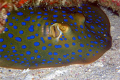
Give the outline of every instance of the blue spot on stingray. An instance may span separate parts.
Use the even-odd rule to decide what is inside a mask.
[[[56,9],[54,12],[58,12]]]
[[[91,9],[91,7],[87,7],[87,9]]]
[[[58,53],[56,52],[54,52],[54,55],[58,55]]]
[[[76,59],[73,57],[71,57],[71,59]]]
[[[31,33],[32,32],[34,31],[33,27],[35,26],[31,25],[28,29]]]
[[[37,16],[37,19],[40,19],[41,17],[42,16]]]
[[[13,54],[14,53],[18,52],[16,50],[12,50]]]
[[[79,57],[82,57],[82,55],[79,55]]]
[[[67,55],[63,55],[64,58],[67,58]]]
[[[38,23],[37,26],[40,27],[42,25]]]
[[[70,26],[73,26],[73,24],[70,24]]]
[[[14,30],[15,29],[19,28],[17,26],[13,26]]]
[[[26,45],[22,45],[22,49],[25,49],[27,46]]]
[[[76,38],[74,37],[71,38],[74,40],[76,40]]]
[[[24,61],[23,62],[22,60],[20,64],[24,63]]]
[[[90,15],[88,15],[88,17],[93,17]]]
[[[42,14],[42,12],[38,12],[37,14]]]
[[[64,19],[65,22],[68,22],[68,19]]]
[[[42,50],[46,50],[46,47],[44,46],[43,45]]]
[[[7,58],[8,56],[9,55],[5,55],[4,58]]]
[[[101,27],[99,24],[98,27]]]
[[[12,14],[10,13],[9,11],[7,14],[8,16]]]
[[[91,50],[93,49],[89,49],[89,52],[93,51]]]
[[[12,19],[15,19],[15,17],[12,17]]]
[[[30,12],[30,14],[34,14],[34,12]]]
[[[52,11],[55,9],[50,9]]]
[[[57,15],[53,15],[54,18],[57,18],[59,16]]]
[[[27,21],[30,21],[30,18],[32,17],[29,17],[23,20]]]
[[[21,34],[23,34],[23,30],[22,30],[18,32]]]
[[[83,47],[85,46],[81,43],[80,46]]]
[[[88,46],[89,46],[89,44],[85,44]]]
[[[87,11],[91,13],[93,11]]]
[[[74,25],[77,25],[76,21],[75,23],[74,21]]]
[[[91,25],[91,27],[90,25],[91,29],[94,29],[94,26]]]
[[[60,45],[55,45],[55,48],[62,48],[62,46]]]
[[[10,60],[10,58],[7,58],[7,60]]]
[[[31,35],[30,38],[33,39],[36,37],[33,35]]]
[[[30,38],[32,37],[27,37],[28,40],[32,39]]]
[[[35,22],[35,20],[32,20],[32,22]]]
[[[61,39],[60,37],[59,40],[63,41],[62,37]]]
[[[73,20],[74,19],[72,15],[70,15],[69,18]]]
[[[53,61],[49,61],[46,63],[51,63]]]
[[[17,15],[22,16],[24,14],[22,12],[18,12]]]
[[[82,51],[83,50],[79,49],[78,52],[81,53]]]
[[[49,52],[48,55],[52,55],[52,52]]]
[[[43,17],[43,20],[47,20],[48,18],[49,17],[45,17],[44,19]]]
[[[80,26],[83,30],[83,25],[81,25]]]
[[[15,49],[15,46],[10,47],[13,49]]]
[[[35,65],[38,66],[37,62]]]
[[[39,42],[35,42],[34,45],[35,46],[39,46],[41,44]]]
[[[26,54],[29,55],[32,53],[30,51],[26,51]]]
[[[45,25],[48,25],[50,23],[46,22]]]
[[[31,59],[32,61],[34,58],[34,56],[32,56]]]
[[[44,13],[44,15],[48,15],[48,13]]]
[[[17,40],[15,41],[21,42],[23,40],[19,37],[14,38]]]
[[[49,58],[52,60],[54,60],[54,58]]]
[[[73,41],[72,45],[75,46],[76,45]]]
[[[13,57],[15,55],[9,55]]]
[[[63,17],[66,17],[66,15],[63,15]]]
[[[44,61],[46,61],[46,59],[41,60]]]
[[[75,52],[70,53],[73,55],[75,55]]]
[[[0,42],[3,42],[5,40],[2,38],[0,38]]]
[[[14,62],[16,60],[13,59],[10,61]]]
[[[79,35],[78,38],[78,39],[82,39]]]
[[[38,50],[34,50],[35,53],[38,53]]]
[[[57,22],[57,20],[55,19],[52,20],[55,22]]]
[[[38,54],[37,58],[41,58],[40,54],[39,56]]]
[[[18,21],[18,19],[15,20]]]
[[[66,13],[66,11],[62,11],[62,13]]]
[[[98,53],[98,51],[95,52]]]
[[[36,33],[35,36],[39,37],[38,36],[40,35]]]
[[[48,40],[51,40],[53,38],[49,37],[48,36]]]
[[[48,44],[48,46],[52,46],[52,44]]]
[[[80,13],[82,13],[82,11],[77,11]]]
[[[83,37],[86,39],[86,36]]]
[[[23,26],[27,24],[24,22],[21,23]]]
[[[45,41],[43,37],[41,37],[41,40],[44,44],[45,42]]]
[[[83,34],[83,31],[80,32]]]
[[[90,45],[90,47],[95,47],[92,45]]]
[[[32,10],[34,8],[30,7],[29,6],[29,10]]]
[[[18,56],[18,54],[15,54],[15,56]]]
[[[5,49],[0,49],[0,52],[3,52],[4,50]]]
[[[65,44],[65,47],[68,48],[69,48],[69,44]]]
[[[90,39],[91,37],[91,35],[89,34],[87,34]]]
[[[91,54],[88,53],[85,55],[89,56]]]
[[[13,26],[13,23],[9,23],[9,26]]]
[[[18,60],[21,58],[16,58]]]
[[[6,48],[8,46],[6,45],[2,45],[3,48]]]
[[[60,58],[57,59],[60,61],[62,61],[62,59]]]
[[[9,33],[8,36],[10,38],[14,37],[13,36],[13,34]]]
[[[70,62],[68,58],[67,60],[69,62]]]
[[[51,23],[51,25],[53,24],[55,23]]]
[[[7,32],[8,30],[9,29],[5,27],[5,30],[3,31]]]

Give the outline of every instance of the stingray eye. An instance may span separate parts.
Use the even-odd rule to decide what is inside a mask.
[[[62,32],[67,32],[69,28],[70,27],[66,25],[62,25],[59,27]]]
[[[56,23],[50,26],[50,36],[54,37],[55,38],[59,38],[62,34],[63,33],[68,31],[69,27],[67,25],[59,23]]]

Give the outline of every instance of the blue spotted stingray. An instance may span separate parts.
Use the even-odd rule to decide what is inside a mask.
[[[99,8],[99,6],[91,4],[84,4],[80,7],[63,7],[60,9],[56,7],[52,9],[48,9],[45,7],[41,7],[31,8],[33,7],[25,8],[19,8],[19,11],[14,11],[7,13],[8,17],[6,20],[5,28],[4,33],[0,34],[0,67],[4,67],[22,69],[28,68],[33,69],[39,68],[54,67],[64,66],[72,64],[87,64],[93,62],[103,55],[111,46],[110,25],[109,21],[107,17],[103,11]]]

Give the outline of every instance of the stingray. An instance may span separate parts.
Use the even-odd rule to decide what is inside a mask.
[[[31,68],[29,69],[43,68],[56,67],[65,66],[73,64],[88,64],[93,62],[100,58],[105,52],[111,48],[111,43],[112,39],[110,33],[110,24],[108,19],[104,12],[99,8],[99,6],[91,4],[84,4],[80,7],[61,7],[61,10],[57,7],[53,7],[52,9],[49,9],[43,6],[38,7],[34,8],[31,7],[19,8],[18,11],[14,11],[7,13],[8,17],[6,20],[5,29],[1,35],[0,33],[0,67],[22,69]]]

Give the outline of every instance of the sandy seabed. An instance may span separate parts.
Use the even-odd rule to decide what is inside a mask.
[[[113,41],[111,49],[106,52],[103,56],[93,63],[92,64],[84,65],[73,65],[62,67],[53,68],[39,69],[32,70],[28,69],[23,70],[13,69],[4,68],[0,68],[0,80],[120,80],[120,17],[119,17],[116,15],[115,15],[106,9],[102,8],[107,15],[110,21],[111,25],[111,29],[112,43]]]

